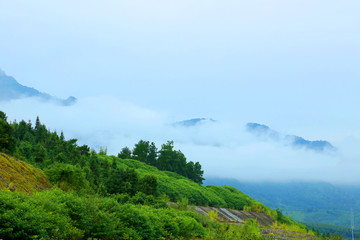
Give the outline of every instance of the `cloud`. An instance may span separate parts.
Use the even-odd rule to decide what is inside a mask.
[[[113,154],[120,150],[123,144],[133,143],[134,140],[139,138],[147,138],[154,134],[154,127],[162,123],[165,116],[163,113],[141,107],[119,98],[108,96],[99,96],[95,97],[89,97],[81,99],[75,105],[64,107],[42,102],[39,98],[31,98],[15,100],[8,102],[0,102],[1,110],[6,112],[10,120],[16,119],[18,121],[23,120],[35,120],[38,115],[40,118],[41,122],[45,123],[48,128],[59,131],[63,130],[67,138],[77,138],[81,144],[87,144],[97,149],[101,146],[108,146]]]
[[[228,121],[209,121],[190,127],[174,127],[173,117],[167,112],[155,109],[146,108],[120,98],[111,96],[94,96],[81,99],[75,105],[67,107],[42,102],[35,98],[23,99],[0,103],[0,109],[7,113],[9,120],[30,120],[35,121],[37,115],[40,119],[50,129],[59,131],[63,130],[66,138],[77,138],[80,144],[86,144],[97,150],[102,146],[108,147],[108,153],[116,155],[124,146],[133,147],[140,139],[154,141],[159,148],[168,140],[174,140],[176,149],[180,149],[184,153],[188,160],[200,162],[205,170],[205,176],[229,177],[249,181],[269,181],[312,180],[336,183],[360,183],[360,178],[358,171],[360,166],[358,150],[360,146],[360,140],[356,138],[337,139],[336,144],[338,151],[327,154],[321,154],[302,148],[289,148],[279,141],[262,140],[247,131],[245,125],[248,119],[239,119]],[[180,121],[185,119],[176,119]]]

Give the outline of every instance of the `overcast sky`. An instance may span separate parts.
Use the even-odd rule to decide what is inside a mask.
[[[297,179],[360,183],[360,153],[359,107],[360,103],[360,26],[360,1],[310,0],[275,0],[223,1],[201,0],[126,1],[110,0],[96,1],[0,0],[0,68],[23,84],[62,98],[72,95],[79,99],[78,104],[66,108],[27,99],[9,102],[0,102],[0,108],[7,112],[9,119],[34,119],[37,115],[52,129],[63,129],[66,136],[78,138],[80,142],[97,147],[105,144],[114,155],[126,144],[130,145],[140,139],[154,140],[159,144],[168,139],[175,139],[175,147],[180,148],[190,160],[201,162],[208,176],[223,176],[252,180],[290,180]],[[321,154],[293,148],[269,141],[259,141],[246,133],[244,127],[247,122],[256,122],[268,125],[284,134],[295,134],[310,140],[324,139],[329,141],[338,148],[337,154]],[[172,129],[172,122],[197,117],[216,118],[217,123],[185,130]]]

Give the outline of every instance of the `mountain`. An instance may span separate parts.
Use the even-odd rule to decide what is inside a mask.
[[[173,124],[174,126],[187,127],[191,127],[202,124],[210,122],[215,122],[215,120],[207,118],[193,118],[195,119],[191,119],[177,122]]]
[[[268,139],[275,141],[282,141],[286,144],[294,147],[301,148],[309,149],[318,152],[323,152],[327,150],[333,151],[337,149],[329,142],[322,140],[311,141],[295,135],[285,135],[278,132],[265,125],[256,123],[249,123],[246,125],[247,131],[253,133],[256,137]]]
[[[220,186],[228,185],[237,188],[254,199],[258,200],[270,207],[282,209],[287,214],[294,219],[301,222],[310,223],[314,223],[331,224],[341,226],[349,226],[350,220],[350,209],[354,210],[355,219],[360,219],[360,186],[347,186],[335,185],[323,182],[290,182],[286,183],[264,182],[245,182],[234,179],[211,178],[207,178],[204,184]],[[355,226],[360,229],[360,223],[356,220]]]
[[[24,86],[17,82],[16,79],[11,76],[6,75],[6,73],[0,69],[0,101],[6,101],[23,98],[31,97],[35,97],[39,98],[44,101],[53,101],[61,105],[65,106],[69,106],[74,104],[78,100],[72,96],[66,99],[60,99],[56,97],[50,95],[46,93],[43,93],[35,89],[30,87]]]

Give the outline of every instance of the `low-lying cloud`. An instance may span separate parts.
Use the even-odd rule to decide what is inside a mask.
[[[30,120],[34,122],[37,115],[48,128],[59,132],[63,130],[66,138],[77,138],[80,144],[86,144],[97,150],[102,146],[108,148],[108,153],[116,155],[124,146],[133,147],[140,139],[154,141],[159,149],[167,140],[174,140],[176,149],[180,149],[184,153],[188,160],[200,162],[205,170],[205,176],[235,178],[240,180],[255,181],[290,181],[294,180],[315,181],[325,181],[335,183],[360,183],[360,176],[357,172],[360,166],[358,150],[360,146],[360,140],[355,138],[337,139],[336,146],[338,151],[325,154],[316,152],[302,148],[289,148],[280,142],[261,140],[246,130],[246,124],[250,119],[231,119],[227,121],[209,121],[189,127],[174,126],[174,119],[169,113],[161,110],[145,108],[117,97],[105,96],[81,98],[76,105],[66,107],[42,102],[35,98],[15,100],[8,102],[0,102],[0,109],[6,113],[10,121]],[[180,121],[186,119],[176,119]]]

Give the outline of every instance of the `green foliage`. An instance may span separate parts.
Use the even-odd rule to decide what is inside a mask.
[[[128,147],[124,147],[118,155],[119,158],[124,159],[130,159],[131,157],[132,152],[131,151]]]
[[[140,179],[139,184],[139,190],[144,193],[148,195],[156,195],[157,185],[158,185],[156,176],[151,175],[145,175]]]
[[[38,238],[47,239],[79,239],[83,237],[83,232],[72,225],[70,217],[65,215],[61,212],[61,206],[58,206],[47,197],[43,197],[31,198],[28,196],[23,195],[19,193],[11,193],[0,190],[0,239],[34,239]]]
[[[243,232],[246,233],[246,237],[250,239],[259,239],[261,236],[261,231],[259,226],[255,219],[249,219],[245,222]]]
[[[130,159],[130,154],[132,159],[136,159],[137,160],[156,167],[160,170],[165,171],[171,171],[186,177],[196,182],[201,184],[204,179],[202,176],[204,172],[202,170],[199,162],[194,163],[193,161],[187,162],[184,154],[179,150],[174,150],[174,141],[169,141],[162,145],[161,149],[158,151],[155,143],[147,141],[140,140],[135,146],[131,154],[130,148],[124,147],[118,155],[119,158],[126,159]]]
[[[112,169],[106,184],[108,192],[112,194],[115,193],[127,193],[131,195],[132,197],[139,189],[139,180],[138,175],[134,169],[127,168],[125,170],[121,168],[114,168],[116,169]]]
[[[253,202],[249,205],[244,207],[245,212],[246,211],[261,212],[266,212],[266,210],[263,204],[259,202]],[[277,219],[278,221],[280,220],[278,219]]]
[[[31,143],[27,141],[22,141],[20,144],[19,149],[20,153],[25,159],[32,160],[33,154],[33,147]]]
[[[291,223],[289,218],[283,214],[281,210],[280,209],[276,209],[276,220],[281,223],[289,223],[287,224]]]
[[[99,154],[102,155],[107,155],[107,147],[100,147]]]
[[[189,200],[185,197],[183,198],[178,201],[177,200],[178,208],[183,210],[187,209],[189,204]]]
[[[212,221],[214,221],[218,219],[218,212],[214,210],[211,210],[209,213],[209,219]]]
[[[329,236],[336,234],[336,235],[341,236],[347,239],[351,239],[352,238],[351,229],[350,227],[331,225],[332,224],[314,223],[303,223],[315,232],[317,233],[316,235],[320,237],[324,237]],[[360,236],[360,229],[354,229],[354,236],[358,239]]]
[[[142,162],[146,162],[147,160],[149,149],[150,144],[149,141],[140,140],[135,146],[132,153],[133,155],[133,159],[134,159],[138,160]]]
[[[173,141],[168,141],[167,143],[162,145],[160,152],[159,150],[159,155],[156,166],[161,170],[171,171],[187,177],[192,180],[196,182],[201,184],[204,178],[202,178],[203,174],[200,163],[195,163],[191,162],[187,163],[185,155],[179,150],[174,150]]]
[[[35,162],[39,163],[43,163],[46,157],[46,148],[45,150],[44,146],[39,143],[36,146],[35,144],[34,151],[34,158]]]
[[[15,151],[16,145],[15,138],[13,137],[13,133],[14,129],[13,128],[6,120],[7,118],[5,113],[1,111],[0,112],[0,152],[12,153]]]
[[[119,168],[115,168],[117,169],[112,169],[112,170],[108,179],[106,183],[106,185],[108,193],[112,194],[117,193],[122,193],[124,187],[122,186],[123,184],[121,177],[122,173],[123,175],[123,170]]]
[[[7,121],[7,117],[5,113],[1,111],[0,112],[0,120]]]
[[[51,167],[45,170],[49,180],[52,184],[56,185],[63,190],[67,191],[71,190],[82,191],[90,191],[89,187],[89,183],[85,176],[85,173],[79,166],[62,163],[58,163],[51,165]]]
[[[109,161],[116,162],[115,166],[125,171],[127,169],[134,169],[139,176],[140,181],[146,175],[151,175],[157,178],[157,186],[156,195],[160,195],[164,194],[169,197],[170,201],[177,202],[183,198],[187,198],[191,204],[202,206],[225,207],[242,210],[244,206],[248,206],[256,202],[246,195],[234,188],[229,187],[203,186],[196,183],[183,176],[172,172],[162,171],[158,170],[157,168],[135,160],[127,159],[125,160],[109,156],[99,156],[99,161]],[[119,194],[122,191],[118,191]]]
[[[236,239],[249,240],[257,240],[264,239],[264,238],[261,234],[260,228],[255,220],[251,219],[247,220],[244,225],[240,225],[220,224],[216,222],[215,222],[207,227],[207,231],[208,231],[204,239],[208,240],[212,239],[221,240],[232,240]]]
[[[226,207],[234,209],[238,209],[243,210],[245,206],[250,206],[256,204],[257,202],[252,199],[248,196],[236,189],[232,187],[226,186],[221,187],[208,185],[210,186],[205,187],[214,193],[216,193],[219,197],[220,195],[225,202]]]
[[[189,212],[179,212],[175,210],[167,208],[156,208],[144,205],[136,205],[129,203],[121,204],[114,198],[91,196],[79,196],[73,193],[66,193],[59,190],[50,190],[29,196],[18,193],[11,193],[0,190],[0,238],[5,239],[83,239],[91,238],[106,239],[151,239],[168,238],[172,239],[184,238],[188,239],[197,237],[202,238],[205,234],[205,229],[201,224],[196,214]]]
[[[56,132],[50,133],[37,117],[35,127],[24,121],[12,124],[14,129],[13,136],[15,136],[20,155],[29,162],[46,169],[51,183],[65,190],[75,190],[86,189],[86,191],[96,192],[101,195],[126,193],[133,197],[139,191],[149,195],[166,195],[174,202],[187,198],[191,204],[219,207],[227,207],[241,210],[255,202],[250,198],[236,189],[225,187],[201,186],[203,172],[199,163],[187,162],[183,153],[179,150],[174,150],[174,143],[170,141],[163,145],[158,152],[154,143],[142,140],[135,146],[133,155],[144,163],[129,159],[121,159],[111,156],[107,156],[105,151],[98,155],[94,150],[90,154],[88,146],[77,146],[77,139],[66,140],[62,131],[59,137]],[[170,171],[162,171],[158,169],[166,169]],[[123,153],[130,154],[125,149]]]

